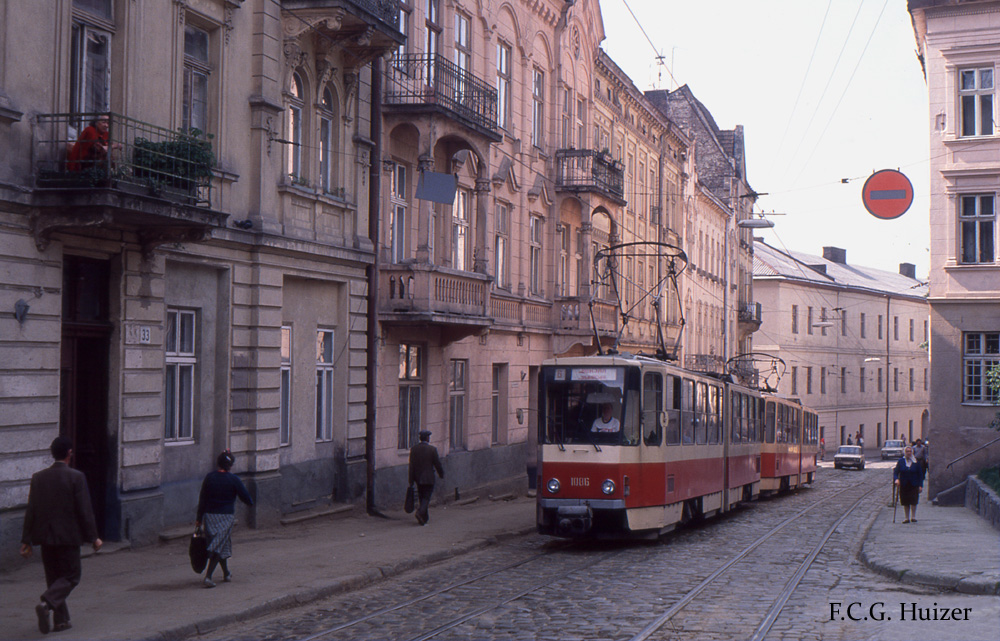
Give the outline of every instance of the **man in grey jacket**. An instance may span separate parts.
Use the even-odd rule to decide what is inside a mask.
[[[70,439],[60,435],[51,443],[50,450],[55,461],[52,466],[32,475],[22,534],[20,554],[25,558],[32,556],[32,545],[40,545],[47,589],[41,596],[41,603],[35,607],[40,633],[48,633],[50,629],[49,613],[54,611],[54,631],[63,631],[71,627],[66,599],[82,578],[80,547],[85,541],[91,543],[95,552],[101,548],[102,542],[98,535],[86,479],[83,473],[69,466],[73,451]]]
[[[409,485],[416,483],[419,497],[419,505],[415,512],[416,519],[420,525],[425,525],[429,519],[429,503],[433,492],[435,481],[435,471],[443,480],[444,474],[436,447],[429,444],[431,432],[423,429],[419,434],[420,442],[411,448],[409,458]]]

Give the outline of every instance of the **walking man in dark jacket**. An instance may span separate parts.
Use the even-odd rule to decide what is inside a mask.
[[[409,484],[417,483],[419,505],[415,512],[416,518],[420,525],[425,525],[429,519],[428,509],[435,482],[434,470],[443,480],[444,474],[437,449],[429,443],[431,432],[423,429],[419,434],[420,442],[411,448],[409,456]]]
[[[51,443],[50,450],[55,461],[52,466],[33,475],[30,484],[28,503],[24,521],[20,553],[25,558],[32,556],[32,545],[40,545],[47,589],[41,596],[41,603],[35,607],[40,632],[68,630],[71,626],[66,599],[82,578],[80,547],[84,542],[90,542],[96,552],[102,547],[102,541],[98,536],[87,483],[83,473],[69,466],[73,451],[70,439],[60,435]],[[54,628],[50,627],[49,611],[54,612]]]

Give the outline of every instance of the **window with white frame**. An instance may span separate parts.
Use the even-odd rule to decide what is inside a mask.
[[[333,439],[334,368],[334,331],[321,329],[317,331],[316,350],[316,441],[328,441]]]
[[[565,149],[573,147],[574,124],[573,112],[575,96],[571,88],[563,86],[561,92],[562,103],[561,124],[561,147]]]
[[[328,86],[323,92],[322,100],[319,105],[320,135],[319,153],[320,185],[324,193],[330,193],[334,191],[335,181],[334,171],[336,166],[335,127],[335,104],[333,92]]]
[[[994,87],[993,68],[977,68],[959,70],[959,93],[961,105],[961,136],[988,136],[994,134],[993,97]]]
[[[791,307],[791,334],[798,334],[798,306],[793,304]]]
[[[89,113],[108,112],[110,103],[110,87],[111,67],[110,53],[111,33],[92,25],[80,22],[74,22],[72,29],[70,73],[70,110],[74,113]],[[107,2],[107,15],[100,11],[95,15],[110,20],[110,2]]]
[[[529,241],[530,245],[529,284],[529,289],[532,294],[538,295],[542,295],[543,291],[542,246],[542,219],[537,216],[531,216],[530,219]]]
[[[411,16],[413,8],[410,4],[409,0],[400,0],[399,5],[399,25],[398,30],[404,37],[404,43],[398,46],[393,54],[393,60],[396,68],[402,69],[401,55],[402,56],[410,52],[409,45],[411,36],[410,32]]]
[[[470,35],[470,18],[461,12],[455,12],[455,62],[458,68],[463,75],[470,71],[471,56]]]
[[[577,148],[582,149],[586,149],[586,126],[585,122],[586,118],[586,100],[578,96],[575,115],[576,116],[577,138]]]
[[[304,177],[303,156],[302,152],[304,139],[303,134],[304,85],[301,75],[297,72],[293,72],[287,96],[286,125],[286,134],[288,142],[287,149],[286,172],[293,182],[301,182]]]
[[[966,332],[963,336],[963,368],[964,372],[963,387],[963,402],[970,403],[988,403],[992,404],[1000,401],[1000,397],[987,383],[986,376],[990,368],[1000,365],[1000,332]]]
[[[496,202],[496,240],[495,247],[496,255],[495,280],[498,288],[510,289],[509,243],[509,204],[501,202]]]
[[[439,21],[440,0],[426,0],[425,9],[425,13],[426,53],[432,62],[431,69],[433,69],[433,58],[439,51],[439,41],[441,29]],[[430,73],[428,75],[428,81],[432,83],[434,79]]]
[[[164,437],[166,441],[192,441],[194,437],[194,411],[195,379],[197,362],[196,347],[196,311],[168,308],[167,313],[165,339],[165,427]]]
[[[452,265],[454,269],[466,271],[470,268],[469,207],[471,195],[468,189],[459,188],[456,193],[453,209]]]
[[[532,110],[531,114],[532,122],[531,138],[532,144],[536,147],[543,147],[544,123],[544,72],[535,66],[532,70]]]
[[[407,180],[408,176],[407,167],[398,163],[393,165],[393,170],[390,191],[390,210],[391,214],[390,227],[390,240],[391,262],[396,263],[401,263],[409,257],[408,244],[407,215],[408,203],[407,199],[408,193],[408,185]]]
[[[995,238],[996,228],[995,223],[996,215],[994,194],[962,195],[959,202],[959,217],[961,244],[961,262],[967,264],[976,264],[993,263],[995,259]]]
[[[421,346],[402,342],[399,346],[398,396],[398,423],[397,448],[401,450],[408,449],[417,443],[421,422],[421,412],[423,381],[423,367],[422,362],[423,350]]]
[[[185,130],[196,129],[204,132],[208,131],[208,100],[210,69],[209,47],[210,37],[208,32],[187,23],[184,32],[184,64],[182,106],[182,126]]]
[[[578,296],[582,295],[582,289],[587,282],[587,274],[585,273],[583,255],[585,244],[585,240],[584,233],[582,228],[578,228],[576,234],[575,258],[576,262],[576,287],[575,294]]]
[[[292,390],[291,380],[292,372],[292,327],[286,325],[281,327],[280,364],[279,422],[279,440],[281,446],[291,445],[291,426]]]
[[[450,363],[450,373],[448,393],[449,397],[449,425],[450,445],[452,449],[463,449],[465,445],[465,412],[467,385],[466,377],[468,360],[452,359]]]
[[[499,126],[504,129],[510,130],[510,104],[511,72],[510,68],[512,47],[504,42],[498,42],[497,47],[497,118]]]

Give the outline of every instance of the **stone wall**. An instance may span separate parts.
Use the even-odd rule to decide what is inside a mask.
[[[974,476],[969,476],[966,488],[965,505],[991,524],[994,529],[1000,530],[1000,497],[984,482]]]

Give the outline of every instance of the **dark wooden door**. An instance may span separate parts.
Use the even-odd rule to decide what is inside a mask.
[[[108,405],[109,357],[111,327],[108,308],[109,290],[109,269],[106,261],[67,256],[64,260],[63,314],[60,389],[60,433],[70,437],[74,444],[73,466],[82,471],[87,478],[98,528],[102,538],[106,535],[106,500],[110,479],[114,478],[113,470],[109,469]]]

